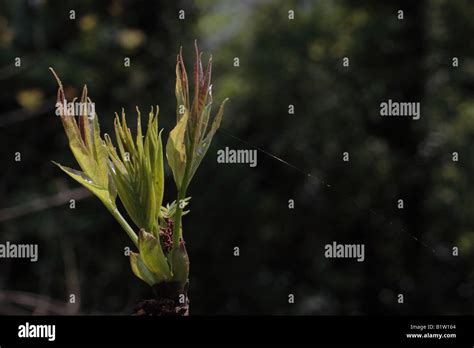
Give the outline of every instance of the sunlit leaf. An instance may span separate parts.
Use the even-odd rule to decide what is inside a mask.
[[[176,83],[175,92],[177,100],[177,123],[183,115],[179,110],[181,106],[182,106],[189,110],[189,93],[188,80],[186,71],[182,55],[182,51],[181,48],[177,57],[176,72]]]
[[[127,125],[124,111],[123,110],[121,120],[117,114],[115,121],[115,130],[119,154],[113,145],[110,137],[106,135],[107,150],[110,158],[109,166],[119,197],[132,220],[139,227],[149,231],[154,235],[158,236],[158,220],[161,213],[161,207],[164,191],[164,182],[163,159],[161,139],[161,132],[158,132],[158,107],[154,115],[152,107],[144,142],[143,137],[140,113],[138,109],[136,139],[132,137],[131,132]]]
[[[158,239],[151,234],[142,229],[139,233],[139,249],[141,258],[143,262],[146,266],[155,276],[160,281],[166,281],[171,279],[172,275],[166,258],[164,254],[160,243]]]
[[[97,196],[97,186],[101,191],[99,198],[106,202],[115,202],[116,192],[114,185],[110,182],[110,178],[108,168],[108,156],[106,147],[104,142],[100,136],[100,129],[97,114],[89,115],[89,105],[93,104],[88,95],[88,91],[86,86],[84,86],[80,101],[82,106],[81,114],[77,115],[78,121],[77,123],[75,115],[70,115],[67,107],[64,107],[67,103],[61,81],[52,68],[50,68],[59,85],[57,97],[57,106],[61,120],[67,136],[70,148],[83,173],[76,171],[73,177],[77,180],[79,172],[93,182],[96,188],[90,188]],[[66,167],[60,167],[71,176],[73,169],[67,168],[70,171],[65,170]],[[107,194],[102,191],[106,190]]]
[[[130,254],[130,262],[133,273],[139,278],[146,282],[148,285],[153,286],[153,285],[158,283],[160,281],[159,280],[145,265],[139,254],[132,252]]]
[[[193,177],[197,170],[202,160],[207,152],[212,141],[213,137],[220,126],[222,120],[224,109],[225,104],[228,99],[225,99],[222,103],[216,116],[212,123],[211,128],[203,140],[199,143],[194,155],[193,161],[190,172],[188,182],[189,183]]]
[[[179,121],[175,127],[170,133],[167,144],[166,149],[166,154],[170,168],[172,169],[173,175],[177,186],[180,187],[183,180],[186,162],[186,150],[184,140],[188,118],[188,113],[185,114]]]
[[[114,207],[115,203],[110,199],[109,192],[108,188],[106,188],[99,186],[89,177],[84,173],[80,171],[64,166],[60,165],[59,163],[53,162],[55,164],[72,178],[85,187],[98,197],[102,202],[110,207]]]

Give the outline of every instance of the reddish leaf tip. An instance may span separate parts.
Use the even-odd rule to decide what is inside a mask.
[[[49,69],[52,73],[58,84],[61,89],[62,89],[62,85],[61,81],[55,71],[52,67],[49,67]]]

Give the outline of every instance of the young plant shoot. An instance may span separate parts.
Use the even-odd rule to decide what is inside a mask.
[[[72,152],[81,170],[72,169],[56,163],[63,171],[98,197],[134,243],[138,251],[130,253],[130,262],[133,273],[153,288],[157,297],[157,309],[152,313],[148,310],[147,314],[164,314],[184,315],[188,313],[187,289],[189,272],[189,261],[184,242],[182,218],[189,211],[184,211],[190,198],[186,198],[188,187],[211,143],[213,137],[221,123],[226,98],[222,103],[215,117],[211,119],[212,97],[211,72],[212,68],[212,56],[204,72],[201,59],[202,54],[195,43],[196,60],[194,66],[194,97],[190,99],[188,79],[181,50],[177,57],[175,90],[177,101],[176,125],[169,134],[165,151],[162,142],[162,133],[158,124],[158,106],[150,109],[145,136],[143,133],[141,115],[137,107],[136,132],[135,137],[128,126],[125,112],[116,115],[114,122],[115,134],[115,143],[108,134],[101,136],[98,118],[93,108],[85,85],[80,100],[81,110],[79,114],[61,105],[68,105],[61,81],[50,67],[58,83],[57,108]],[[169,204],[163,205],[164,187],[164,152],[172,172],[177,190],[177,200]],[[128,216],[127,220],[118,209],[116,203],[117,195]],[[185,302],[180,299],[184,294]],[[134,227],[129,224],[130,219]]]

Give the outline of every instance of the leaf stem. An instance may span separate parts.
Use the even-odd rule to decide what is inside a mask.
[[[138,238],[136,234],[133,229],[123,217],[115,206],[112,206],[106,205],[107,208],[121,226],[125,231],[132,241],[137,248],[138,248]]]
[[[185,197],[187,187],[186,183],[189,170],[189,166],[186,164],[185,172],[183,176],[183,180],[179,189],[177,199],[177,205],[176,212],[174,217],[173,238],[173,249],[178,248],[180,239],[182,235],[181,226],[181,220],[183,208],[181,206],[181,202]]]
[[[173,231],[173,249],[179,248],[179,242],[182,235],[181,225],[181,221],[183,209],[181,206],[181,201],[185,198],[186,192],[188,185],[188,178],[192,164],[193,160],[194,145],[192,141],[190,148],[190,150],[188,154],[188,158],[186,162],[185,169],[180,187],[178,191],[177,204],[177,209],[173,220],[174,224]]]

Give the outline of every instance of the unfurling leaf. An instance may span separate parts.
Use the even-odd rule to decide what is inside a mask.
[[[143,143],[140,112],[137,108],[137,135],[134,141],[125,119],[125,114],[122,110],[122,122],[117,114],[115,121],[115,131],[119,152],[115,149],[109,136],[105,135],[108,153],[110,158],[109,166],[111,174],[120,198],[127,212],[137,227],[148,230],[157,238],[159,230],[158,220],[161,214],[161,208],[164,190],[163,154],[161,138],[161,134],[158,130],[158,107],[155,115],[152,108],[149,117],[147,132]]]
[[[182,55],[182,48],[177,56],[176,73],[176,83],[175,92],[177,100],[177,123],[185,113],[180,112],[184,108],[189,111],[189,91],[188,80],[186,71]]]
[[[178,190],[183,186],[186,189],[200,164],[209,147],[213,137],[220,125],[223,116],[224,106],[228,99],[224,100],[209,130],[210,117],[213,100],[212,95],[211,75],[212,69],[212,57],[210,58],[207,66],[205,72],[203,70],[201,55],[195,42],[195,52],[196,58],[194,66],[194,98],[190,107],[189,101],[189,89],[187,76],[181,51],[178,56],[176,70],[177,125],[170,134],[167,145],[167,156]]]
[[[54,165],[55,164],[72,178],[92,192],[95,195],[108,207],[115,207],[115,202],[111,200],[108,188],[101,187],[94,183],[94,181],[82,172],[65,166],[60,165],[60,164],[53,161]]]
[[[150,271],[145,265],[139,254],[132,252],[130,254],[130,262],[133,273],[139,278],[146,282],[148,285],[153,286],[153,285],[158,283],[159,281],[154,274],[150,272]]]
[[[162,206],[161,209],[161,213],[163,218],[166,219],[173,219],[174,221],[174,216],[176,212],[178,206],[175,199],[171,204],[167,202],[166,206]],[[192,197],[188,197],[181,200],[181,204],[180,208],[183,209],[188,205],[191,198]],[[186,215],[189,211],[188,209],[187,211],[183,211],[182,216]]]
[[[69,113],[63,87],[61,81],[52,68],[50,68],[59,85],[57,101],[56,105],[64,128],[67,136],[70,148],[78,163],[82,170],[82,172],[57,164],[61,169],[96,195],[109,207],[115,206],[116,190],[114,185],[109,176],[107,150],[104,142],[100,136],[100,129],[97,116],[95,112],[88,113],[96,108],[88,106],[93,105],[87,94],[87,86],[84,86],[81,98],[81,111],[80,115],[74,115]]]
[[[178,188],[181,187],[183,180],[185,170],[187,154],[186,153],[185,140],[185,136],[188,119],[188,113],[186,112],[184,116],[180,119],[174,129],[170,133],[167,144],[166,149],[166,154],[168,161],[169,166],[172,170],[175,182]]]
[[[113,144],[110,136],[106,134],[101,138],[99,124],[94,105],[88,97],[87,86],[84,87],[80,101],[83,108],[80,115],[70,115],[63,87],[57,75],[52,71],[59,85],[56,105],[72,151],[82,171],[69,168],[56,163],[67,174],[89,190],[101,200],[127,233],[138,249],[138,253],[130,253],[130,262],[133,273],[155,289],[157,284],[164,283],[165,287],[175,290],[182,294],[188,281],[189,271],[189,260],[182,235],[181,219],[188,211],[183,210],[188,204],[190,198],[185,196],[188,186],[207,151],[222,120],[226,98],[222,103],[216,116],[212,120],[211,111],[213,102],[211,81],[212,65],[212,57],[204,71],[199,50],[196,42],[195,47],[194,81],[193,100],[190,100],[189,82],[181,50],[177,56],[175,90],[177,102],[176,126],[172,129],[167,140],[165,153],[178,190],[176,202],[162,206],[164,193],[164,167],[162,138],[158,126],[158,107],[150,112],[146,133],[142,133],[142,122],[140,112],[137,107],[136,133],[132,135],[123,110],[121,116],[116,114],[114,125],[117,148]],[[115,203],[117,194],[130,218],[140,230],[138,234],[121,215]]]
[[[204,137],[199,143],[194,156],[193,161],[190,172],[188,182],[190,182],[197,170],[202,160],[207,152],[212,141],[213,137],[220,126],[222,120],[224,109],[225,103],[229,100],[226,98],[222,103],[209,131],[206,135],[204,132]]]
[[[156,278],[160,281],[167,281],[171,279],[172,275],[166,258],[163,252],[159,239],[156,238],[151,234],[147,232],[142,229],[139,233],[139,249],[141,258],[143,262],[150,272],[154,274]]]

